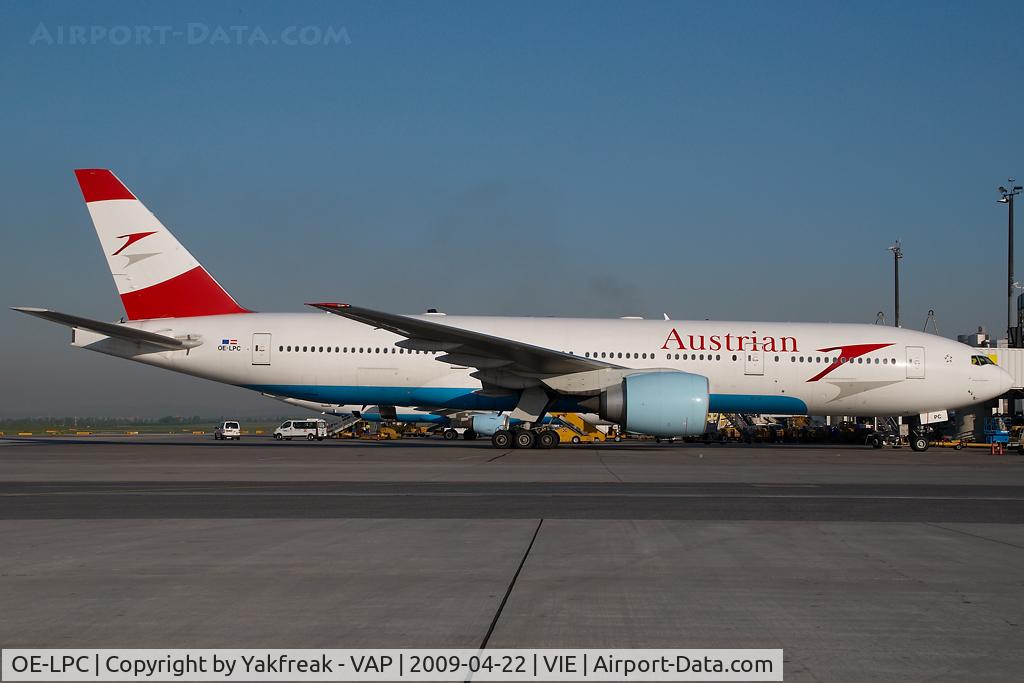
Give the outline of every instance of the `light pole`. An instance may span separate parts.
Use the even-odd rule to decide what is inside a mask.
[[[899,281],[899,264],[903,257],[903,254],[900,241],[898,240],[891,246],[887,249],[892,252],[894,256],[894,282],[895,286],[894,295],[894,325],[900,328],[900,304]]]
[[[996,202],[1008,205],[1008,297],[1007,320],[1007,345],[1012,348],[1019,345],[1019,340],[1015,340],[1013,333],[1015,325],[1013,324],[1014,262],[1014,197],[1019,195],[1024,187],[1018,185],[1014,186],[1015,178],[1008,178],[1009,187],[999,186],[1000,197]]]

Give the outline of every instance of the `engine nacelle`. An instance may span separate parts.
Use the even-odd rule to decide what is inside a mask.
[[[476,414],[472,416],[471,425],[471,430],[478,435],[487,437],[492,436],[496,431],[508,428],[508,416],[496,413],[489,413],[485,414]]]
[[[660,372],[640,373],[627,376],[618,384],[608,388],[600,394],[600,418],[617,423],[627,431],[656,436],[690,436],[703,434],[706,429],[709,398],[708,380],[704,376],[683,372],[664,371]]]

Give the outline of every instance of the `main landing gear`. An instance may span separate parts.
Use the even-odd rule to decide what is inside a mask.
[[[533,448],[548,449],[557,447],[560,442],[558,433],[550,429],[533,430],[518,428],[508,430],[502,429],[495,432],[491,438],[492,444],[495,448],[504,449],[512,448],[525,449]]]

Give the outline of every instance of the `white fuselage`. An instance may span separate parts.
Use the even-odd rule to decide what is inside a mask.
[[[710,411],[818,415],[908,415],[981,404],[1009,390],[1009,376],[996,366],[971,364],[978,350],[941,337],[893,327],[860,324],[770,323],[519,317],[446,316],[427,314],[418,318],[584,356],[629,368],[682,370],[709,378]],[[420,406],[473,410],[506,410],[515,407],[517,396],[480,395],[481,383],[470,374],[475,370],[439,361],[437,352],[417,352],[395,346],[403,337],[325,313],[248,313],[134,321],[127,325],[173,337],[189,336],[202,342],[189,350],[141,352],[138,344],[76,329],[75,345],[191,375],[285,397],[335,404]],[[574,401],[568,398],[553,409],[572,409]]]

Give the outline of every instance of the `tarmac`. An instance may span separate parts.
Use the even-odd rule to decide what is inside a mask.
[[[482,442],[276,442],[261,437],[226,443],[196,436],[91,437],[0,439],[0,647],[600,647],[783,648],[786,681],[857,680],[1013,680],[1024,666],[1024,457],[935,449],[926,453],[857,447],[713,446],[635,442],[526,451],[495,451]]]

